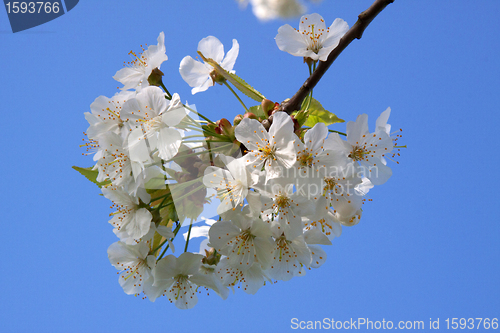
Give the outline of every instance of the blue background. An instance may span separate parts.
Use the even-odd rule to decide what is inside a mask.
[[[298,28],[298,19],[260,23],[248,9],[240,10],[236,1],[81,1],[72,11],[49,23],[13,35],[5,11],[0,9],[1,82],[1,205],[2,211],[0,329],[5,332],[104,332],[121,330],[159,332],[279,332],[291,330],[291,319],[308,320],[367,318],[371,320],[425,321],[440,319],[442,331],[447,317],[500,318],[500,220],[498,210],[498,129],[500,117],[499,1],[395,1],[372,22],[361,40],[356,40],[342,53],[313,93],[328,109],[347,121],[367,112],[372,130],[377,116],[390,105],[392,128],[403,128],[402,144],[407,144],[389,182],[368,193],[373,202],[365,205],[361,224],[347,229],[327,248],[327,264],[303,277],[263,287],[255,296],[238,290],[223,302],[217,295],[202,296],[193,310],[180,311],[162,297],[154,303],[122,293],[115,270],[109,263],[106,250],[116,239],[108,222],[109,202],[99,195],[99,189],[70,167],[92,165],[92,158],[82,156],[83,149],[78,147],[88,126],[83,115],[98,95],[112,96],[120,84],[112,79],[132,50],[140,52],[140,44],[155,44],[159,31],[165,31],[168,61],[162,64],[165,85],[214,121],[223,116],[231,119],[243,109],[226,88],[218,86],[193,96],[177,70],[183,56],[195,56],[198,41],[209,35],[217,36],[229,50],[233,37],[240,42],[240,53],[235,66],[235,72],[273,101],[281,101],[295,93],[309,73],[301,59],[279,51],[274,40],[278,28],[286,22]],[[309,12],[319,12],[328,24],[339,16],[353,26],[359,13],[369,7],[372,0],[326,0],[319,6],[310,5]],[[331,127],[343,131],[344,124]]]

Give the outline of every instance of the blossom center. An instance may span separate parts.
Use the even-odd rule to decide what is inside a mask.
[[[308,48],[312,51],[317,54],[321,48],[322,46],[320,42],[319,41],[321,34],[315,34],[314,27],[315,29],[315,25],[313,23],[311,26],[311,34],[309,37],[311,42]]]
[[[175,277],[175,281],[172,286],[170,292],[172,292],[175,296],[175,300],[176,300],[180,297],[182,298],[184,294],[186,294],[185,288],[186,289],[185,283],[186,284],[188,280],[188,276],[183,274],[180,274]],[[191,287],[188,283],[189,288],[191,288]]]
[[[275,147],[271,147],[268,143],[265,147],[261,148],[259,148],[259,153],[260,151],[265,159],[266,159],[270,158],[275,159],[275,155],[276,149]]]
[[[290,198],[285,195],[281,194],[276,198],[276,204],[278,208],[282,209],[290,206],[290,202],[291,202]]]
[[[147,67],[147,59],[142,52],[137,55],[134,51],[130,51],[129,54],[132,58],[133,59],[132,61],[127,63],[128,65],[142,67]],[[145,50],[143,47],[143,51],[145,51]]]
[[[336,194],[337,194],[338,190],[342,190],[342,189],[341,185],[338,184],[336,179],[334,178],[328,177],[327,179],[325,176],[324,180],[325,184],[324,188],[324,192],[323,195],[325,196],[329,193],[331,194],[332,192]]]
[[[351,152],[348,156],[350,158],[356,161],[358,161],[363,160],[365,155],[368,153],[365,149],[358,146],[355,146]]]
[[[312,153],[305,151],[304,151],[300,153],[300,154],[297,158],[299,162],[301,167],[312,167],[314,158]]]

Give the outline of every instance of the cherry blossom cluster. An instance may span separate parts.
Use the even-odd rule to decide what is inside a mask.
[[[272,102],[237,76],[233,70],[239,51],[239,43],[235,40],[226,55],[223,45],[216,37],[208,36],[200,41],[197,49],[200,61],[188,56],[180,62],[179,73],[196,94],[216,84],[226,85],[242,104],[245,113],[236,115],[232,123],[224,118],[214,122],[204,116],[192,105],[184,104],[177,93],[171,94],[162,82],[161,65],[168,60],[164,42],[164,33],[160,33],[156,44],[142,49],[141,53],[129,52],[133,59],[113,77],[124,86],[112,97],[99,96],[84,115],[89,124],[85,146],[96,162],[92,168],[75,168],[100,187],[103,195],[112,202],[113,212],[109,221],[118,240],[107,249],[110,262],[119,272],[119,283],[126,294],[142,294],[152,301],[164,295],[179,308],[188,309],[196,305],[201,288],[212,291],[224,299],[235,286],[253,295],[264,285],[280,280],[287,281],[325,263],[327,255],[322,247],[341,235],[342,227],[356,225],[360,221],[369,190],[386,182],[393,173],[387,162],[399,154],[399,131],[392,132],[388,121],[390,109],[383,111],[370,131],[366,113],[347,123],[346,133],[330,129],[329,125],[343,121],[326,110],[310,94],[300,109],[291,114],[280,111],[280,103]],[[302,16],[298,31],[287,24],[279,29],[276,41],[279,49],[303,58],[313,72],[318,61],[324,61],[348,28],[346,21],[337,18],[328,29],[319,14]],[[248,109],[230,85],[260,104]],[[199,251],[189,252],[189,241],[195,238],[201,239]],[[183,253],[181,240],[175,238],[182,227],[186,227]],[[212,207],[214,212],[209,220],[204,217]]]

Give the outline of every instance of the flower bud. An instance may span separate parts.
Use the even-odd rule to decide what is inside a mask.
[[[217,265],[220,260],[221,256],[220,254],[216,252],[214,248],[210,248],[210,250],[205,250],[205,254],[206,253],[204,258],[202,258],[202,263],[204,264],[213,265]]]
[[[272,124],[274,116],[275,115],[271,114],[268,119],[269,123]]]
[[[164,74],[162,71],[157,68],[154,68],[148,78],[148,83],[152,86],[158,86],[162,85],[162,77]]]
[[[223,118],[216,122],[220,131],[219,135],[220,134],[230,137],[234,136],[234,129],[231,124],[227,119]]]
[[[271,127],[271,123],[268,119],[264,119],[261,123],[266,130],[267,131],[269,131],[270,125]]]
[[[299,123],[293,114],[292,116],[291,114],[290,118],[292,119],[294,126],[294,132],[298,130],[301,127]]]
[[[263,111],[264,115],[269,116],[271,111],[275,108],[275,103],[267,99],[263,99],[261,103],[261,107]]]
[[[243,118],[243,115],[239,114],[236,116],[235,117],[233,121],[233,125],[236,126],[240,123]]]
[[[256,115],[250,112],[248,112],[244,114],[243,118],[257,119],[256,120],[258,119]]]

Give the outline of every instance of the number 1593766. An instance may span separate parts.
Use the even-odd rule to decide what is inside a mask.
[[[47,13],[45,14],[53,13],[57,14],[60,11],[59,2],[8,2],[4,5],[6,5],[7,13],[9,14],[13,13],[14,14],[23,14],[30,13],[28,14]]]
[[[447,318],[445,321],[447,325],[447,329],[477,329],[481,328],[488,329],[498,329],[498,318],[492,318],[494,319],[486,318]]]

